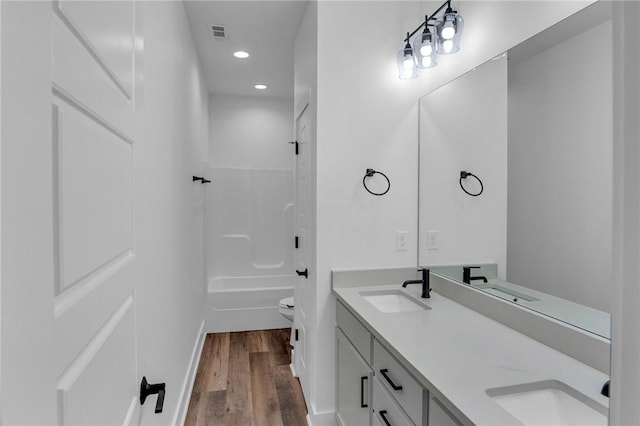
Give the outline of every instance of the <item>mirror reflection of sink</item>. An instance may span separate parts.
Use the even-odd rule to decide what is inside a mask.
[[[384,291],[367,291],[358,293],[366,300],[374,306],[375,308],[384,313],[392,313],[416,311],[428,309],[432,309],[430,307],[416,300],[402,291],[396,290],[386,290]]]
[[[518,301],[520,300],[530,302],[537,301],[541,300],[534,297],[519,291],[502,286],[498,284],[492,283],[485,283],[475,284],[475,283],[471,286],[475,288],[481,289],[485,292],[507,300]]]
[[[551,426],[556,425],[597,426],[606,426],[608,422],[608,409],[602,405],[560,381],[549,380],[499,388],[488,389],[486,393],[498,404],[513,416],[525,425],[540,425]]]

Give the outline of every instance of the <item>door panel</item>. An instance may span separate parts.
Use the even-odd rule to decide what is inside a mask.
[[[87,46],[88,53],[95,57],[96,63],[104,69],[104,75],[112,80],[128,99],[133,99],[134,57],[131,53],[134,47],[135,37],[135,27],[134,23],[135,15],[134,3],[126,1],[68,1],[62,0],[57,3],[57,11],[60,17],[75,34],[79,42]]]
[[[133,250],[133,149],[132,145],[76,109],[54,99],[54,150],[58,155],[58,185],[57,190],[60,233],[60,293],[120,256]]]
[[[55,302],[56,358],[58,418],[61,425],[121,424],[139,420],[139,373],[135,306],[137,292],[135,244],[135,149],[142,120],[136,102],[142,88],[138,86],[141,54],[137,51],[136,4],[130,1],[114,2],[76,2],[58,1],[52,7],[52,103],[53,191],[54,207],[53,228],[56,275]]]
[[[82,112],[87,114],[102,124],[126,137],[131,137],[134,133],[135,117],[133,113],[135,106],[135,99],[129,99],[113,82],[112,78],[105,72],[105,68],[92,52],[90,46],[83,44],[59,13],[54,13],[52,26],[53,30],[52,38],[53,88],[54,95],[68,102],[73,105],[77,105]]]
[[[98,424],[111,425],[123,424],[125,420],[136,407],[138,403],[138,397],[130,391],[137,388],[135,349],[135,316],[133,302],[133,296],[129,295],[108,320],[92,338],[66,370],[59,380],[58,387],[59,425],[94,425]]]

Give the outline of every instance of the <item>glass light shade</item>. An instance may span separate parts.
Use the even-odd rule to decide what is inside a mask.
[[[397,63],[399,75],[399,79],[413,79],[417,77],[416,58],[413,53],[413,50],[407,42],[407,46],[398,52]]]
[[[414,43],[415,56],[417,63],[417,67],[421,69],[431,68],[437,65],[436,44],[436,36],[427,29],[415,38]]]
[[[444,55],[456,53],[460,50],[460,42],[463,30],[464,24],[463,18],[455,11],[448,9],[444,15],[436,21],[437,45],[437,53],[440,55]]]

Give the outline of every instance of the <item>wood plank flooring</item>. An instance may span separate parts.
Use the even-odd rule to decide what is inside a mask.
[[[289,344],[290,329],[279,329],[241,332],[208,334],[206,337],[184,426],[224,425],[233,426],[249,425],[262,426],[291,426],[306,425],[306,407],[299,381],[292,374],[289,366],[291,359]]]

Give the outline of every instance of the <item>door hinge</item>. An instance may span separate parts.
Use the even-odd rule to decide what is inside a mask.
[[[299,237],[297,236],[295,236],[294,241],[294,245],[295,249],[298,249],[299,247]]]
[[[294,340],[297,341],[299,340],[299,335],[298,331],[300,330],[296,329],[295,330],[295,335]]]
[[[299,142],[297,141],[291,141],[288,143],[296,145],[295,146],[295,155],[299,155]]]

